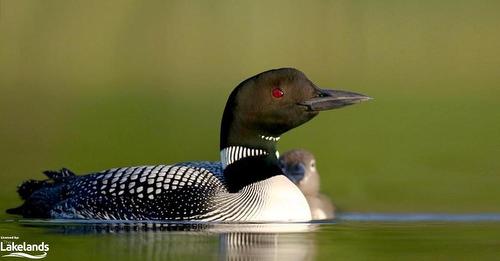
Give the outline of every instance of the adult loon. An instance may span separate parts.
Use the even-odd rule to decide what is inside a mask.
[[[306,221],[311,219],[308,203],[298,188],[284,176],[278,164],[276,144],[282,134],[310,120],[321,111],[338,108],[366,100],[370,98],[353,92],[319,89],[301,71],[291,68],[282,68],[263,72],[241,82],[230,94],[223,113],[220,136],[221,162],[191,162],[163,165],[116,168],[79,176],[66,169],[43,172],[49,178],[41,181],[29,180],[20,185],[18,192],[24,202],[21,206],[7,210],[8,213],[21,215],[25,217],[50,218],[140,220],[229,221],[250,222],[271,221]]]
[[[328,197],[320,193],[319,194],[320,182],[319,174],[316,167],[316,160],[313,154],[307,150],[299,149],[296,149],[285,152],[279,159],[280,165],[284,173],[291,181],[297,185],[304,195],[309,205],[312,217],[313,220],[332,219],[336,216],[334,214],[335,208]]]

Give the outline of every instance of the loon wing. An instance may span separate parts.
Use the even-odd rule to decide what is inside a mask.
[[[173,165],[163,165],[117,168],[81,176],[77,176],[69,170],[64,168],[59,171],[45,171],[44,174],[50,179],[44,180],[28,180],[19,187],[18,191],[24,202],[21,206],[7,210],[7,213],[21,215],[25,217],[52,218],[118,219],[182,219],[193,216],[204,211],[211,195],[225,189],[222,179],[222,168],[219,162],[187,162]],[[189,207],[196,204],[196,208]]]
[[[186,220],[197,219],[198,215],[210,211],[213,206],[211,202],[213,196],[226,190],[221,178],[221,171],[217,167],[217,163],[200,162],[196,163],[183,163],[171,165],[142,166],[111,169],[102,172],[81,177],[72,181],[68,186],[65,199],[56,204],[50,211],[50,216],[56,218],[112,219],[157,220]],[[207,170],[212,168],[215,172]]]

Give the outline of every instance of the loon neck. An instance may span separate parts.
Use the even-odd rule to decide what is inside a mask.
[[[226,117],[223,121],[220,140],[221,161],[224,168],[242,159],[252,157],[259,157],[272,155],[277,163],[277,158],[273,156],[277,153],[276,152],[277,143],[281,137],[264,133],[257,131],[252,128],[245,127],[244,125],[234,121],[228,123]]]
[[[243,146],[230,146],[222,149],[220,153],[221,161],[223,169],[232,164],[249,157],[260,157],[274,155],[277,161],[279,157],[279,152],[276,150],[268,151],[264,149],[256,148],[251,148]]]
[[[222,148],[220,153],[223,170],[224,179],[230,192],[236,192],[249,184],[263,180],[283,173],[279,167],[278,162],[279,155],[276,149],[276,143],[279,138],[265,135],[257,135],[251,144],[247,141],[239,144],[235,143],[228,143],[228,145]]]
[[[283,173],[279,167],[276,147],[279,136],[282,132],[279,127],[275,129],[259,125],[255,115],[250,111],[241,111],[238,106],[236,96],[241,86],[240,84],[231,94],[224,110],[221,124],[220,141],[221,159],[223,166],[223,170],[224,180],[230,192],[236,192],[248,185]]]

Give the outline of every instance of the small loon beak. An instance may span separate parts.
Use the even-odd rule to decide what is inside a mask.
[[[294,183],[297,184],[304,178],[306,170],[306,167],[301,163],[296,163],[298,164],[293,164],[286,166],[283,167],[283,171],[288,178]]]
[[[311,111],[320,111],[333,109],[340,108],[345,106],[354,104],[372,99],[372,98],[362,94],[347,91],[337,90],[320,89],[318,96],[306,101],[299,103],[299,104],[307,107]]]

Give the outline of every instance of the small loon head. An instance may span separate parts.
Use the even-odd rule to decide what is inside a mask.
[[[274,145],[282,134],[312,119],[321,111],[338,108],[364,101],[371,98],[361,94],[345,91],[320,89],[313,83],[299,70],[291,68],[282,68],[267,71],[256,75],[240,83],[232,92],[227,102],[223,116],[221,130],[221,149],[231,146],[242,146],[262,148],[272,152]]]
[[[281,168],[283,172],[291,181],[297,185],[304,195],[314,196],[318,194],[320,185],[319,174],[316,168],[316,161],[313,154],[308,151],[301,149],[297,149],[288,151],[282,155],[279,159],[279,163]]]
[[[319,174],[316,168],[316,161],[312,153],[302,149],[297,149],[286,152],[279,158],[279,164],[283,172],[291,181],[297,185],[304,195],[309,205],[313,221],[314,220],[333,219],[335,216],[335,207],[327,196],[319,193],[320,181]]]

